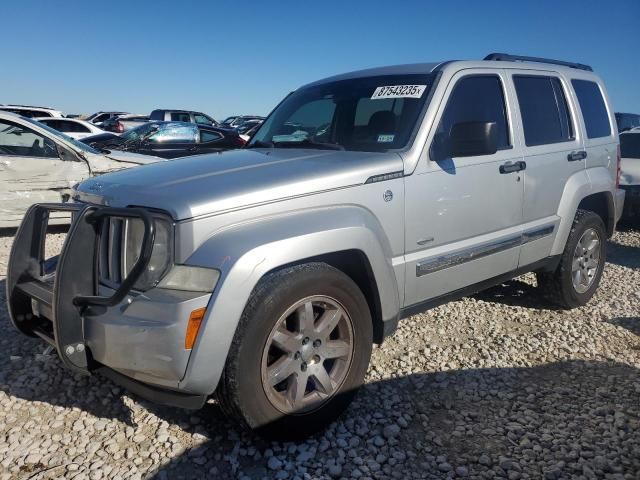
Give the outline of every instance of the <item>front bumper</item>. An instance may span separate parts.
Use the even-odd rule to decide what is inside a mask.
[[[105,287],[98,282],[97,264],[101,222],[92,221],[93,217],[147,215],[140,209],[120,209],[72,204],[35,204],[27,213],[14,241],[7,276],[7,301],[11,320],[16,328],[27,335],[40,337],[55,347],[64,365],[72,371],[85,374],[101,371],[131,390],[156,402],[196,409],[204,403],[205,396],[197,392],[179,392],[178,386],[185,373],[191,351],[183,347],[190,311],[207,306],[211,294],[168,290],[156,288],[143,293],[133,291],[135,272],[145,268],[150,256],[140,255],[140,268],[134,267],[116,290]],[[46,229],[50,212],[72,212],[75,219],[70,229],[59,257],[47,260],[43,257]],[[150,238],[153,244],[153,226]]]

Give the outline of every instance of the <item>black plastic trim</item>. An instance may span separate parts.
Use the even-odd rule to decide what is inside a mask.
[[[149,385],[134,379],[107,367],[103,366],[96,371],[131,392],[154,403],[163,405],[188,409],[199,409],[204,405],[207,398],[207,395],[192,394],[164,389]]]
[[[560,259],[560,255],[549,257],[506,273],[451,292],[437,297],[402,308],[400,312],[400,320],[458,299],[474,294],[491,287],[495,286],[519,276],[525,273],[538,270],[553,271],[558,266]]]
[[[495,61],[510,61],[514,62],[518,61],[525,62],[544,63],[568,67],[588,71],[593,71],[592,67],[588,65],[579,63],[552,59],[547,58],[507,54],[508,53],[491,53],[482,60]]]

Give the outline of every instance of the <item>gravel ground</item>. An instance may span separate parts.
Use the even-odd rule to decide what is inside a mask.
[[[395,335],[374,351],[366,386],[346,414],[323,433],[302,443],[268,443],[226,421],[213,401],[198,413],[160,407],[134,397],[104,378],[73,376],[63,369],[56,355],[43,355],[44,343],[14,333],[4,307],[4,275],[12,236],[0,236],[0,283],[3,306],[0,313],[0,479],[249,478],[303,479],[356,478],[585,478],[640,479],[640,231],[619,231],[609,244],[609,261],[598,293],[587,307],[569,312],[556,310],[538,294],[531,274],[477,295],[438,308],[404,321]],[[60,243],[62,235],[57,234],[53,243]]]

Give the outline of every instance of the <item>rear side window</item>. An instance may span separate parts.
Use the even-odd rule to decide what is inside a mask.
[[[201,143],[205,143],[219,140],[223,138],[223,136],[219,133],[205,130],[201,130],[200,133],[200,139]]]
[[[533,146],[558,143],[572,140],[574,136],[572,124],[566,98],[560,81],[557,77],[513,75],[523,126],[526,146]]]
[[[189,113],[185,113],[173,112],[175,113],[171,113],[171,121],[176,121],[190,123],[191,121]]]
[[[162,126],[156,133],[149,137],[148,141],[152,143],[163,144],[188,143],[197,143],[199,131],[195,124],[190,125],[180,124],[168,124]]]
[[[573,79],[572,83],[582,111],[586,128],[588,138],[597,138],[606,137],[611,135],[611,128],[605,102],[599,87],[595,82]]]
[[[621,135],[620,136],[620,140],[621,158],[631,158],[640,159],[640,134],[636,133],[626,133]]]
[[[495,122],[497,127],[497,142],[498,150],[508,148],[510,143],[502,81],[495,75],[466,76],[458,81],[451,94],[439,124],[431,151],[431,158],[436,161],[444,160],[449,156],[448,149],[448,139],[452,128],[456,123],[475,122]]]

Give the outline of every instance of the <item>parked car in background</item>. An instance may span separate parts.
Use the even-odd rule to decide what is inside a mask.
[[[153,155],[165,158],[174,158],[191,155],[218,152],[242,147],[246,142],[233,130],[182,122],[149,122],[128,131],[120,136],[110,133],[106,133],[86,138],[82,141],[95,148],[112,150],[116,149],[148,155]]]
[[[640,223],[640,127],[635,127],[619,135],[620,142],[621,162],[620,187],[626,191],[625,203],[623,215],[624,219],[636,223]]]
[[[39,117],[34,120],[36,120],[47,125],[52,128],[61,132],[72,138],[79,140],[89,136],[104,133],[104,130],[89,122],[82,120],[71,118]]]
[[[66,202],[69,198],[73,185],[91,176],[139,165],[152,163],[164,159],[125,151],[101,152],[62,133],[37,120],[19,116],[13,113],[0,111],[0,228],[17,226],[31,204],[39,202]],[[53,222],[68,222],[68,215],[62,215]]]
[[[640,114],[628,113],[615,113],[615,116],[617,124],[618,132],[623,132],[629,130],[633,128],[640,127]]]
[[[102,122],[101,128],[106,131],[117,133],[123,133],[142,124],[149,122],[149,117],[145,115],[135,114],[125,114],[127,115],[115,116],[110,118]]]
[[[241,116],[235,116],[229,117],[222,122],[221,126],[233,128],[238,128],[246,122],[251,121],[264,121],[265,117],[252,115],[245,115]]]
[[[75,188],[77,215],[57,263],[54,282],[45,283],[33,265],[42,265],[42,253],[29,246],[41,244],[42,228],[35,220],[59,207],[34,205],[14,242],[6,282],[10,317],[16,329],[54,344],[63,364],[76,373],[99,371],[149,400],[191,408],[200,408],[215,391],[222,409],[243,424],[269,436],[296,438],[327,427],[346,408],[364,381],[374,343],[392,334],[402,318],[533,271],[541,290],[563,309],[585,306],[597,290],[605,264],[607,240],[612,236],[624,202],[624,192],[618,189],[618,139],[613,112],[602,80],[585,64],[493,53],[481,61],[453,61],[385,67],[342,74],[303,86],[282,101],[244,149],[215,155],[200,155],[89,179]]]
[[[247,120],[241,124],[237,127],[234,129],[240,134],[245,134],[250,130],[262,124],[265,121],[262,119],[249,119],[251,120]]]
[[[167,121],[193,123],[200,125],[217,126],[218,122],[211,117],[203,113],[194,111],[170,109],[157,109],[152,111],[149,117],[150,120],[161,121]]]
[[[0,110],[14,113],[20,115],[31,118],[40,117],[51,117],[62,118],[66,116],[60,111],[51,108],[45,107],[30,106],[18,105],[0,105]]]
[[[112,118],[121,116],[129,114],[127,112],[115,111],[99,111],[89,116],[85,120],[99,126],[105,121]]]

